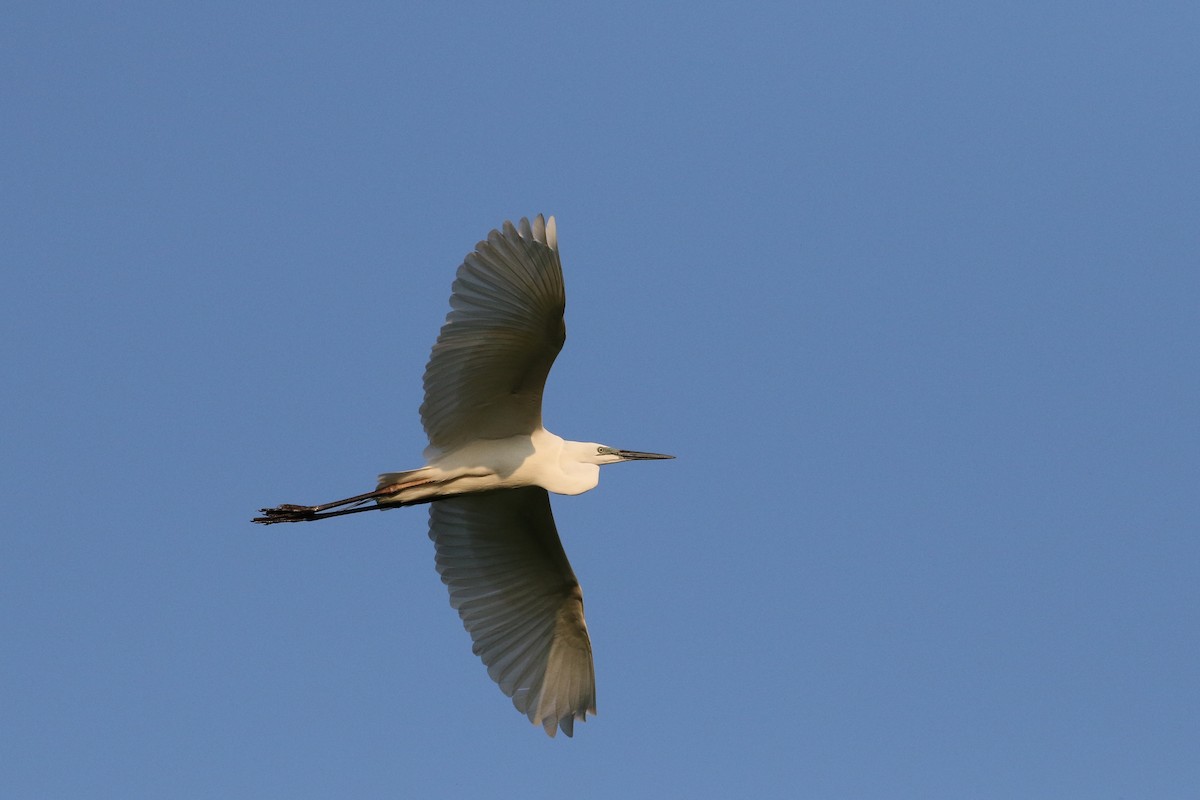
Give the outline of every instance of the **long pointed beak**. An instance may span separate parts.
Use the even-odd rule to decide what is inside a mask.
[[[617,450],[616,453],[622,460],[648,460],[671,459],[676,457],[671,455],[643,452],[623,450]]]

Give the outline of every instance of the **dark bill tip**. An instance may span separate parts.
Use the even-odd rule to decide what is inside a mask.
[[[674,459],[676,456],[663,454],[623,450],[618,450],[617,455],[626,460],[649,460]]]

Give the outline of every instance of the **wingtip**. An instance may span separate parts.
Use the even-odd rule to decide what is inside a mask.
[[[560,729],[562,733],[569,738],[573,738],[574,730],[574,725],[576,721],[582,722],[586,721],[586,713],[583,714],[568,714],[561,718],[556,718],[552,715],[545,717],[539,721],[534,721],[533,725],[540,725],[550,738],[555,738]]]
[[[506,235],[510,235],[510,231],[515,231],[523,238],[544,244],[557,253],[557,238],[555,217],[539,214],[531,220],[523,216],[515,228],[509,222],[505,222],[503,228]]]

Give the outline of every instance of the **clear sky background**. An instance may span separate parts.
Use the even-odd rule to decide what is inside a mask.
[[[0,254],[1,260],[0,795],[5,797],[1192,798],[1200,785],[1200,46],[1196,3],[340,4],[15,3],[0,25]],[[421,465],[420,377],[462,256],[504,219],[555,213],[568,290],[568,340],[546,390],[546,425],[563,436],[679,455],[676,461],[606,467],[598,491],[553,502],[566,549],[584,587],[598,679],[599,717],[552,741],[522,718],[486,676],[436,574],[421,507],[299,526],[251,526],[260,505],[319,502],[371,489],[376,473]]]

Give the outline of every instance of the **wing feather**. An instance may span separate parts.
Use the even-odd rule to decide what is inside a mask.
[[[430,505],[430,537],[435,544],[437,569],[450,593],[450,600],[473,639],[473,650],[488,668],[488,673],[521,712],[553,736],[558,729],[572,736],[574,722],[595,713],[595,687],[591,645],[583,612],[582,593],[558,537],[546,491],[537,486],[444,498]]]
[[[515,228],[510,221],[481,241],[458,269],[450,300],[451,310],[433,348],[424,376],[425,398],[420,411],[423,425],[433,447],[445,451],[479,438],[496,439],[531,432],[541,425],[541,403],[546,377],[565,340],[564,312],[565,294],[553,216],[547,221],[540,215],[534,220],[522,219]]]

